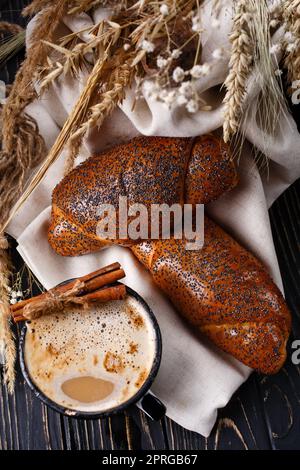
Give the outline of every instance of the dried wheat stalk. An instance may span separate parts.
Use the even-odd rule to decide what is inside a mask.
[[[6,363],[4,373],[9,392],[12,393],[14,388],[14,369],[10,368],[14,366],[16,353],[14,337],[11,331],[10,322],[9,294],[10,272],[10,265],[7,252],[8,244],[6,238],[0,235],[0,313],[1,311],[0,320],[0,341],[5,347],[4,351]]]
[[[243,142],[249,113],[255,116],[258,127],[264,132],[264,138],[262,143],[263,147],[259,150],[254,147],[253,155],[261,169],[264,167],[268,170],[268,163],[269,150],[275,135],[279,132],[279,123],[283,115],[287,114],[287,107],[280,77],[274,73],[278,68],[278,63],[275,55],[270,53],[272,43],[270,26],[272,14],[269,9],[267,0],[249,0],[249,6],[252,6],[255,13],[255,21],[251,21],[250,33],[253,39],[255,46],[253,49],[253,74],[255,77],[255,85],[257,89],[257,100],[254,102],[248,99],[243,106],[243,115],[240,121],[240,131],[239,140],[234,138],[234,150],[239,153]]]
[[[5,33],[9,33],[15,35],[25,30],[18,24],[11,23],[4,21],[0,21],[0,33],[7,32]]]
[[[26,11],[32,13],[40,11],[40,17],[32,39],[32,45],[27,58],[16,78],[12,94],[4,110],[4,148],[13,153],[16,148],[15,141],[16,135],[13,130],[17,116],[35,96],[35,92],[32,86],[32,78],[35,73],[37,66],[45,62],[45,56],[49,50],[49,44],[41,39],[47,40],[54,30],[65,12],[75,3],[67,0],[58,0],[54,3],[43,0],[35,0]],[[132,62],[132,66],[138,66],[142,59],[140,52],[140,41],[144,38],[145,30],[149,32],[149,37],[153,40],[157,37],[167,37],[169,33],[164,30],[166,21],[162,16],[160,10],[161,2],[154,3],[149,0],[144,0],[143,5],[143,14],[139,11],[140,5],[133,5],[133,10],[129,13],[119,15],[123,22],[122,40],[119,45],[119,40],[121,27],[114,21],[109,22],[109,27],[106,34],[102,38],[103,45],[110,43],[110,57],[114,57],[119,50],[123,50],[124,39],[130,34],[130,52],[135,52],[139,59]],[[22,162],[24,158],[20,155],[20,159],[16,159],[15,178],[14,190],[7,192],[5,204],[0,219],[0,227],[5,228],[13,213],[8,219],[7,215],[15,197],[21,192],[28,167],[28,160],[25,167]],[[176,20],[176,14],[187,8],[191,9],[199,4],[199,0],[178,0],[174,2],[170,0],[166,0],[170,8],[169,20]],[[58,74],[52,70],[52,80]],[[28,196],[31,192],[27,189],[25,194]],[[100,54],[96,47],[95,53]],[[47,78],[45,78],[44,84],[47,84]],[[109,105],[109,99],[104,102]],[[116,94],[121,94],[119,89]],[[103,108],[100,112],[104,115]],[[74,62],[74,56],[70,60]],[[90,96],[94,93],[90,90]],[[26,200],[22,195],[22,201]],[[16,207],[20,207],[19,201]],[[129,32],[124,31],[127,27]],[[126,18],[128,14],[131,19]],[[100,27],[100,37],[102,32]],[[80,124],[84,123],[83,119]]]
[[[249,0],[238,0],[233,23],[233,29],[230,38],[232,45],[232,49],[229,67],[229,73],[224,84],[227,91],[224,99],[225,109],[223,129],[224,135],[224,141],[228,142],[232,136],[236,133],[239,128],[239,123],[242,111],[243,104],[246,91],[246,83],[253,64],[253,53],[254,43],[249,31],[249,24],[253,19],[253,12],[249,6]]]
[[[83,12],[87,12],[93,8],[95,8],[99,6],[100,5],[106,6],[111,5],[116,6],[116,4],[121,7],[127,3],[126,0],[120,0],[117,2],[113,0],[74,0],[74,5],[70,8],[69,13],[70,14],[74,14]]]
[[[54,3],[53,0],[33,0],[28,6],[24,8],[22,13],[24,17],[25,16],[31,16],[36,14],[47,8],[52,4]],[[54,1],[57,3],[57,0]]]
[[[285,55],[284,65],[288,72],[288,80],[291,85],[296,81],[300,79],[300,0],[294,0],[292,1],[285,1],[283,7],[283,16],[286,26],[287,35],[285,36],[290,36],[288,40],[285,43],[286,57]]]
[[[26,178],[27,171],[34,167],[45,155],[45,146],[42,139],[39,135],[32,119],[24,114],[24,109],[36,96],[33,84],[33,78],[36,72],[37,65],[45,62],[49,48],[40,40],[45,38],[52,39],[55,30],[66,7],[67,0],[58,0],[55,5],[45,10],[42,14],[40,20],[37,24],[32,36],[32,44],[28,52],[26,59],[18,72],[11,92],[3,111],[3,128],[2,132],[3,136],[2,142],[1,165],[2,174],[6,176],[2,179],[3,191],[0,190],[0,232],[13,202],[21,192]],[[22,119],[24,122],[24,132],[19,127]]]
[[[49,167],[56,161],[65,145],[69,142],[71,137],[75,139],[74,134],[82,122],[85,122],[88,113],[90,100],[92,99],[94,93],[98,87],[101,79],[106,61],[106,55],[97,61],[77,102],[52,148],[49,153],[45,161],[19,199],[17,203],[14,207],[8,219],[8,223],[14,215],[27,199],[29,196],[38,185],[45,175]],[[119,77],[121,81],[128,76],[124,72],[123,78]],[[108,110],[103,110],[103,115],[113,108],[110,107]]]
[[[21,50],[25,45],[25,32],[23,28],[16,24],[12,24],[4,21],[0,23],[0,34],[5,33],[10,33],[8,37],[5,36],[0,43],[0,67],[7,61]]]
[[[25,31],[22,31],[5,40],[3,42],[0,46],[0,66],[2,66],[15,55],[21,50],[25,47]]]
[[[130,84],[134,74],[134,70],[131,64],[131,60],[130,56],[124,61],[118,60],[109,75],[109,77],[106,83],[106,90],[101,94],[97,104],[90,107],[87,116],[87,120],[81,124],[71,137],[73,139],[82,138],[90,128],[96,125],[100,128],[106,116],[110,114],[117,105],[117,104],[121,103],[125,96],[126,87]]]
[[[88,114],[81,125],[79,121],[78,129],[70,136],[70,147],[69,156],[66,161],[65,171],[66,175],[72,168],[83,138],[87,131],[96,125],[100,128],[105,118],[110,115],[117,105],[121,103],[125,96],[125,91],[128,85],[129,87],[134,74],[134,70],[128,61],[126,61],[115,67],[110,74],[110,77],[107,83],[106,91],[102,93],[97,104],[89,108]]]
[[[1,329],[1,338],[4,343],[6,364],[5,375],[5,380],[11,391],[14,383],[14,373],[15,351],[13,345],[13,337],[9,325],[9,321],[7,313],[9,308],[8,296],[6,294],[9,276],[9,265],[7,258],[5,239],[3,232],[7,222],[8,216],[14,202],[21,193],[23,189],[27,171],[35,166],[46,154],[44,141],[38,132],[38,128],[34,120],[24,113],[25,108],[36,96],[32,81],[38,64],[42,64],[46,60],[48,47],[40,41],[45,38],[51,41],[55,30],[68,4],[68,0],[59,0],[43,11],[33,33],[31,47],[23,64],[17,74],[11,92],[3,110],[2,137],[2,148],[0,155],[0,232],[1,241],[0,252],[1,265],[0,286],[1,300],[0,307]]]

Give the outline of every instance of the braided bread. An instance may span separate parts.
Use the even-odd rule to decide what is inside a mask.
[[[105,153],[91,157],[85,162],[76,168],[55,188],[52,199],[52,219],[49,231],[49,241],[57,253],[67,256],[83,254],[98,250],[112,243],[119,243],[123,245],[131,245],[137,242],[130,239],[100,239],[97,235],[97,223],[100,217],[97,212],[100,204],[110,204],[117,208],[119,204],[119,196],[126,196],[128,205],[142,203],[149,210],[151,204],[162,204],[207,203],[237,185],[237,174],[227,145],[213,136],[204,136],[194,139],[184,138],[138,137]],[[119,227],[117,218],[117,234]]]
[[[112,243],[118,243],[130,246],[133,252],[149,270],[158,286],[166,293],[179,311],[197,330],[203,333],[224,351],[231,354],[248,366],[267,374],[275,373],[282,365],[286,357],[286,344],[290,329],[290,314],[282,296],[261,263],[207,217],[205,223],[205,245],[200,251],[189,251],[185,249],[185,241],[176,239],[148,241],[124,239],[108,240],[99,238],[96,228],[99,217],[97,210],[99,204],[111,204],[118,208],[119,196],[127,196],[129,204],[142,203],[148,208],[151,204],[198,203],[207,203],[237,185],[237,175],[227,146],[214,136],[204,136],[196,139],[149,137],[137,138],[108,152],[92,157],[71,172],[56,188],[53,193],[52,216],[49,232],[49,242],[56,252],[65,256],[73,256],[96,251]]]
[[[286,345],[291,325],[290,315],[282,295],[261,263],[251,254],[243,248],[210,219],[205,217],[205,238],[204,247],[198,251],[189,251],[185,249],[185,241],[172,239],[145,242],[132,247],[132,251],[151,273],[154,281],[167,295],[185,318],[216,345],[248,366],[266,374],[276,373],[284,363],[286,356]]]

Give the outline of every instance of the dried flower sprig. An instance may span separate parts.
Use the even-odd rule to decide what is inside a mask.
[[[83,30],[88,33],[89,39],[86,43],[79,38],[83,31],[71,34],[61,39],[60,44],[46,44],[55,50],[55,59],[48,58],[48,64],[39,71],[39,79],[41,92],[61,75],[70,74],[77,76],[82,68],[89,69],[93,63],[93,58],[100,57],[103,52],[104,48],[108,47],[108,57],[103,71],[111,70],[113,78],[115,74],[113,60],[114,56],[124,57],[125,53],[131,55],[131,62],[123,64],[125,69],[131,68],[130,78],[135,75],[141,87],[144,80],[148,79],[150,75],[161,89],[159,98],[169,106],[171,97],[175,95],[174,88],[181,86],[180,73],[183,78],[190,74],[192,81],[196,76],[198,66],[205,76],[207,64],[197,65],[200,50],[199,46],[190,61],[193,66],[190,70],[184,70],[179,65],[182,52],[189,48],[189,43],[200,34],[200,30],[193,31],[192,24],[196,25],[196,21],[191,22],[189,15],[199,20],[199,10],[200,0],[190,0],[186,2],[182,0],[173,1],[169,0],[153,2],[146,0],[142,2],[121,2],[113,12],[110,20],[102,20],[92,28]],[[102,123],[105,116],[112,111],[112,102],[116,107],[124,95],[125,87],[121,92],[121,86],[125,86],[127,80],[122,80],[111,88],[107,82],[108,75],[99,77],[99,90],[105,82],[107,97],[103,101],[101,91],[93,97],[96,102],[88,112],[86,122],[81,122],[80,127],[70,139],[70,150],[66,168],[69,168],[80,147],[80,141],[91,126]],[[196,112],[200,105],[205,111],[209,109],[198,96],[195,88],[186,104],[187,111]],[[86,3],[82,3],[76,7],[76,12],[82,11]],[[161,51],[168,56],[168,61],[160,55]],[[185,30],[183,35],[178,33],[178,27]],[[185,17],[185,23],[178,19],[180,15]],[[180,35],[178,47],[171,49],[171,45],[176,45]],[[166,63],[166,67],[160,66],[158,61]],[[179,93],[179,98],[183,101],[183,94]],[[123,71],[122,62],[118,67]],[[169,31],[177,31],[175,36]],[[112,5],[113,1],[104,3]],[[112,94],[116,97],[111,100]],[[104,110],[107,105],[107,114]]]

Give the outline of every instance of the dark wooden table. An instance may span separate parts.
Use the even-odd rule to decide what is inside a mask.
[[[300,367],[292,364],[291,359],[292,348],[288,347],[289,356],[285,366],[278,375],[267,377],[253,374],[234,396],[226,408],[220,410],[218,420],[210,437],[206,439],[195,433],[189,432],[167,418],[159,422],[152,422],[135,407],[122,414],[109,419],[94,421],[79,421],[61,416],[45,406],[34,397],[26,385],[19,370],[15,396],[8,396],[5,388],[1,386],[0,415],[0,449],[153,449],[160,450],[169,449],[188,450],[208,449],[300,449]],[[299,256],[300,236],[300,180],[279,198],[270,210],[273,234],[284,284],[287,301],[293,313],[293,331],[291,340],[300,337],[300,290],[300,260]],[[22,7],[29,2],[20,0],[1,0],[1,19],[25,24],[20,15]],[[0,71],[0,78],[7,83],[11,83],[22,54]],[[13,246],[12,251],[15,267],[15,276],[24,270],[22,261]],[[28,282],[28,277],[23,275],[23,288]]]

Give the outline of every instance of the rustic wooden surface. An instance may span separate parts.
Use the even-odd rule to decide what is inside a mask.
[[[234,396],[226,408],[220,410],[218,420],[210,438],[206,439],[181,427],[166,417],[161,423],[152,422],[135,407],[120,415],[109,419],[94,421],[79,421],[63,417],[46,407],[32,395],[18,370],[16,392],[14,396],[8,396],[4,387],[0,388],[0,449],[160,449],[190,449],[300,449],[300,367],[292,364],[290,358],[292,350],[289,346],[289,357],[285,366],[280,373],[272,377],[264,377],[254,373]],[[293,331],[292,338],[300,338],[300,293],[299,289],[300,273],[299,245],[300,241],[300,180],[283,194],[273,206],[270,212],[273,233],[287,298],[293,314]],[[20,15],[21,8],[28,2],[20,0],[1,0],[1,8],[0,12],[2,19],[22,24],[23,20]],[[10,84],[22,55],[0,71],[0,79]],[[16,272],[22,268],[22,262],[13,246],[12,251]]]

